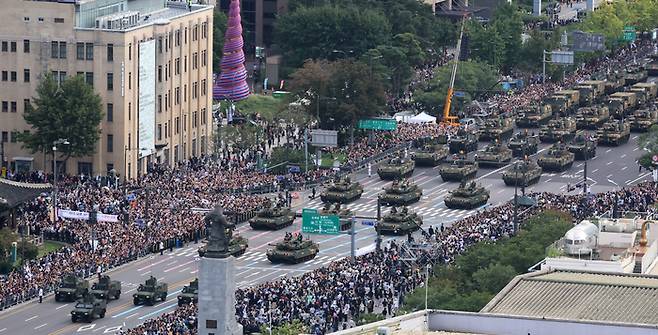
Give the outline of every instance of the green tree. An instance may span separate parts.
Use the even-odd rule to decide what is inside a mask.
[[[516,64],[518,60],[519,52],[521,49],[521,35],[524,29],[522,18],[516,7],[508,3],[505,3],[498,6],[494,13],[492,28],[502,39],[504,43],[504,48],[503,59],[501,63],[505,72],[509,72]]]
[[[294,164],[299,165],[303,172],[305,165],[305,155],[304,150],[300,149],[294,149],[290,147],[286,146],[280,146],[274,148],[270,154],[268,161],[268,167],[279,166],[273,169],[269,168],[267,170],[276,173],[287,173],[287,164]],[[313,160],[309,158],[309,169],[313,168]]]
[[[336,70],[336,63],[322,59],[320,60],[308,60],[304,62],[303,66],[291,74],[291,79],[289,84],[289,88],[293,97],[304,99],[307,103],[302,105],[307,108],[307,113],[317,118],[319,113],[321,116],[326,108],[326,103],[328,96],[330,81]],[[326,102],[323,104],[320,102]]]
[[[213,72],[219,74],[220,72],[220,67],[221,59],[223,55],[224,35],[226,29],[227,21],[227,17],[218,7],[214,9],[213,18]]]
[[[480,269],[473,273],[473,279],[480,290],[493,293],[496,293],[502,289],[517,273],[513,267],[508,265],[495,264],[491,264],[485,268]]]
[[[100,135],[100,123],[103,117],[101,109],[101,98],[95,93],[90,85],[86,84],[82,76],[69,77],[59,85],[49,73],[41,81],[36,89],[37,95],[33,100],[35,108],[29,105],[23,116],[27,124],[31,126],[33,132],[21,134],[19,138],[25,147],[34,152],[52,152],[52,144],[59,139],[64,138],[68,139],[70,145],[57,148],[64,154],[64,161],[70,157],[80,157],[94,154]]]
[[[296,335],[310,332],[308,328],[305,324],[298,320],[293,320],[292,322],[286,323],[279,326],[273,327],[271,334],[274,335]],[[260,333],[263,334],[270,334],[270,333],[266,325],[262,325]]]
[[[243,151],[248,149],[263,140],[262,135],[262,129],[258,126],[253,125],[249,123],[243,124],[233,124],[222,127],[220,135],[222,140],[225,145],[233,146]]]

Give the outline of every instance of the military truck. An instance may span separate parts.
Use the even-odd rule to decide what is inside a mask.
[[[521,158],[525,157],[526,155],[530,155],[534,154],[538,151],[538,147],[540,142],[538,136],[533,133],[529,134],[527,130],[520,132],[515,134],[508,142],[508,148],[512,150],[513,156]]]
[[[581,106],[589,105],[594,103],[605,94],[605,81],[601,80],[586,80],[576,85],[575,89],[580,90],[580,102]]]
[[[539,137],[542,142],[553,143],[560,141],[567,141],[573,138],[575,132],[577,128],[576,126],[576,122],[573,118],[565,117],[564,118],[554,119],[549,121],[549,123],[541,128],[539,133]]]
[[[471,209],[479,207],[487,203],[490,196],[489,191],[482,186],[477,186],[475,182],[473,181],[467,183],[463,181],[457,189],[450,191],[449,195],[445,197],[444,202],[447,207],[453,209]]]
[[[479,165],[483,167],[498,167],[503,166],[509,163],[512,159],[513,155],[512,150],[505,145],[497,141],[487,146],[483,150],[479,150],[475,155],[475,160]]]
[[[451,154],[455,154],[461,152],[467,153],[473,151],[477,150],[478,142],[478,135],[469,131],[465,130],[464,128],[460,128],[455,135],[451,136],[448,142],[449,150]]]
[[[465,159],[465,157],[454,159],[451,164],[446,166],[442,166],[439,170],[439,173],[443,181],[459,181],[471,179],[475,177],[478,169],[478,163],[473,161],[469,161]]]
[[[398,211],[397,207],[392,207],[389,213],[384,216],[381,221],[377,222],[375,229],[378,233],[385,235],[404,235],[420,229],[423,223],[422,218],[417,213],[411,212],[405,207]]]
[[[595,138],[586,134],[583,132],[577,132],[573,140],[567,145],[567,149],[574,154],[574,158],[577,160],[587,160],[596,156],[596,152],[597,142]]]
[[[542,104],[550,105],[554,117],[555,116],[566,116],[570,114],[573,108],[572,101],[567,97],[563,95],[558,95],[554,94],[545,98],[544,97]]]
[[[412,181],[405,179],[397,181],[394,181],[390,187],[384,188],[384,193],[378,196],[380,203],[387,205],[407,205],[419,201],[422,195],[422,189]]]
[[[274,247],[266,251],[266,255],[269,261],[273,263],[279,263],[296,264],[313,259],[319,252],[319,245],[316,243],[308,239],[304,239],[300,233],[295,237],[290,233],[286,233],[284,240],[273,245]]]
[[[339,216],[340,230],[343,231],[350,229],[352,225],[352,218],[354,214],[351,209],[341,207],[341,203],[334,203],[333,205],[330,203],[325,203],[323,208],[319,212],[320,215],[335,215]]]
[[[548,171],[561,172],[566,170],[570,168],[574,162],[575,156],[573,153],[568,150],[566,145],[562,143],[556,143],[544,154],[539,158],[537,163],[541,167],[543,171]]]
[[[649,130],[653,125],[658,123],[658,110],[654,109],[644,109],[642,110],[638,110],[634,112],[626,119],[630,123],[630,127],[632,131],[645,132]]]
[[[121,281],[113,280],[110,279],[110,276],[106,275],[103,275],[98,282],[93,284],[91,290],[91,294],[95,296],[98,299],[104,299],[108,301],[112,298],[118,300],[120,296],[121,292]]]
[[[636,96],[636,106],[638,107],[643,106],[646,104],[650,101],[649,97],[649,93],[645,88],[637,87],[630,87],[626,92],[634,93]]]
[[[526,187],[539,181],[543,169],[533,161],[528,158],[516,162],[508,169],[503,172],[502,176],[504,181],[507,186],[511,186]]]
[[[181,292],[177,297],[179,307],[185,305],[192,303],[196,304],[198,301],[198,277],[196,279],[188,284],[189,285],[184,286]]]
[[[622,89],[626,84],[623,74],[618,74],[614,73],[609,75],[608,76],[605,85],[605,94],[612,94]]]
[[[352,182],[349,176],[345,176],[336,181],[332,182],[321,194],[320,197],[322,202],[333,202],[348,203],[355,200],[360,198],[363,193],[363,187],[357,182]]]
[[[233,234],[229,243],[229,253],[233,256],[237,258],[245,253],[248,247],[248,239],[239,235]],[[198,253],[200,257],[204,257],[206,252],[206,244],[205,244],[198,248]]]
[[[71,319],[74,324],[79,321],[83,321],[89,323],[94,319],[99,318],[104,318],[106,311],[106,300],[97,298],[91,294],[86,293],[78,300],[77,300],[73,310],[71,312]]]
[[[610,95],[608,101],[608,106],[610,114],[613,118],[621,119],[625,117],[630,114],[637,104],[637,95],[632,92],[617,92]]]
[[[609,111],[607,106],[592,106],[588,107],[582,107],[577,110],[575,117],[577,129],[595,129],[607,121],[610,117]]]
[[[500,117],[498,118],[488,119],[484,121],[479,130],[479,141],[486,141],[498,139],[501,140],[508,138],[512,135],[514,128],[514,122],[512,118]]]
[[[646,81],[648,77],[647,71],[639,67],[635,67],[627,70],[624,76],[625,81],[625,85],[633,85],[633,84]]]
[[[89,285],[88,281],[80,277],[70,274],[63,276],[59,285],[55,290],[55,301],[59,302],[62,301],[73,302],[80,298],[85,294],[88,293]]]
[[[383,164],[378,167],[377,172],[381,180],[395,180],[408,177],[412,175],[415,168],[415,164],[413,160],[404,159],[404,158],[395,157],[391,159],[387,162]]]
[[[277,230],[292,225],[295,219],[295,213],[290,208],[277,203],[276,205],[265,208],[259,211],[254,218],[249,219],[250,226],[254,229],[271,230]]]
[[[447,157],[449,150],[444,145],[436,144],[426,144],[421,148],[412,153],[412,158],[417,166],[431,166],[433,167],[438,165]]]
[[[598,143],[602,145],[614,146],[618,146],[629,141],[630,135],[630,125],[626,122],[618,120],[612,120],[605,123],[602,127],[597,130],[597,135]]]
[[[536,104],[528,107],[523,108],[517,111],[516,124],[518,127],[527,128],[536,128],[548,122],[552,115],[553,115],[552,110],[550,105],[546,104],[542,104],[540,105]]]
[[[154,305],[155,302],[159,300],[163,302],[166,301],[168,289],[168,283],[159,282],[155,277],[151,276],[145,282],[145,284],[141,284],[138,288],[136,293],[133,294],[133,304],[138,305],[145,304],[150,306]]]
[[[577,90],[561,90],[554,92],[553,95],[562,96],[564,96],[570,100],[570,103],[572,110],[576,108],[580,105],[580,92]]]
[[[652,101],[656,98],[658,91],[658,85],[654,82],[643,82],[641,83],[637,83],[633,85],[632,84],[631,90],[634,91],[643,91],[645,95],[645,103],[648,102]]]
[[[645,65],[645,70],[647,71],[647,75],[650,76],[658,76],[658,54],[654,54],[650,56],[650,62]]]

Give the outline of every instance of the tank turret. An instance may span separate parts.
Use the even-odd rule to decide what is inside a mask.
[[[567,150],[567,146],[562,143],[557,143],[552,146],[549,150],[538,159],[538,164],[542,169],[544,171],[550,171],[561,172],[566,170],[570,168],[574,161],[574,154]]]
[[[486,141],[498,139],[501,140],[508,138],[512,135],[514,128],[514,123],[512,118],[502,117],[497,117],[499,118],[488,119],[483,123],[479,130],[479,141]]]
[[[352,182],[350,178],[346,176],[341,178],[338,180],[333,182],[321,193],[320,197],[323,202],[331,202],[348,203],[355,200],[360,198],[363,192],[363,187],[357,182]]]
[[[282,263],[295,264],[307,261],[312,259],[319,253],[319,245],[316,243],[308,239],[304,239],[301,234],[294,235],[290,233],[286,233],[284,240],[275,244],[273,248],[267,250],[266,255],[269,261],[273,263]]]
[[[276,205],[265,208],[259,211],[257,215],[249,220],[249,224],[253,229],[276,230],[292,225],[295,219],[295,214],[289,207],[283,206],[280,204],[276,204]]]
[[[571,139],[577,129],[575,120],[573,118],[563,117],[564,118],[555,119],[551,120],[544,126],[540,129],[539,137],[542,142],[553,143],[561,141],[565,142]]]
[[[508,142],[508,148],[511,149],[514,157],[523,158],[527,155],[531,155],[537,152],[540,141],[537,135],[530,133],[526,130],[520,132],[515,134]]]
[[[539,181],[542,172],[542,168],[529,158],[524,159],[516,162],[509,168],[503,172],[502,176],[504,181],[507,186],[511,186],[526,187]]]
[[[454,154],[461,152],[467,153],[473,151],[477,150],[478,142],[478,135],[463,128],[459,128],[456,134],[450,137],[448,142],[449,148],[449,153]]]
[[[421,228],[422,224],[423,224],[422,219],[419,215],[411,211],[406,206],[399,210],[394,206],[389,213],[383,217],[381,221],[378,222],[375,228],[380,234],[389,235],[402,235],[413,232]]]
[[[483,150],[477,151],[475,160],[480,166],[485,167],[500,167],[508,164],[512,160],[513,156],[512,150],[507,147],[506,145],[502,144],[496,140],[495,142],[485,147]]]
[[[477,185],[473,180],[469,182],[462,182],[458,188],[450,192],[450,193],[444,200],[445,205],[449,208],[454,209],[471,209],[479,207],[487,203],[490,196],[489,191],[482,186]]]
[[[596,156],[596,151],[597,143],[595,138],[583,132],[578,132],[575,136],[573,140],[568,144],[567,149],[575,155],[575,160],[586,160],[592,158]]]
[[[597,130],[597,139],[599,144],[603,145],[614,146],[618,146],[625,143],[629,141],[630,135],[630,128],[629,123],[618,120],[612,120],[607,122],[601,127]]]
[[[412,158],[418,166],[436,166],[447,157],[449,150],[444,145],[432,144],[426,144],[421,148],[412,153]]]
[[[451,165],[443,166],[439,169],[439,173],[443,181],[460,181],[472,179],[476,176],[478,168],[479,167],[478,162],[470,161],[465,159],[465,156],[458,156],[453,158]]]
[[[378,167],[377,172],[379,176],[382,180],[394,180],[409,177],[412,175],[415,168],[415,164],[413,160],[404,159],[397,157],[391,159],[387,162],[383,164]]]
[[[378,196],[381,203],[388,205],[407,205],[419,201],[422,195],[422,189],[412,181],[405,179],[398,181],[394,181],[392,185],[383,189],[386,191]]]

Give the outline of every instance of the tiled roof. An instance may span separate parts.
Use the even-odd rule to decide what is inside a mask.
[[[14,207],[22,203],[33,199],[43,192],[47,192],[52,189],[52,185],[47,183],[43,184],[38,184],[17,182],[2,178],[0,178],[0,211],[5,209]]]
[[[507,285],[481,312],[500,314],[575,320],[588,320],[658,325],[658,276],[623,274],[612,274],[566,271],[552,271],[535,273],[518,276]]]

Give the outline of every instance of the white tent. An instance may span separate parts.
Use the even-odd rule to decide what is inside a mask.
[[[410,118],[405,122],[410,123],[429,123],[436,122],[436,117],[431,116],[427,114],[424,112],[421,113],[411,118]]]

